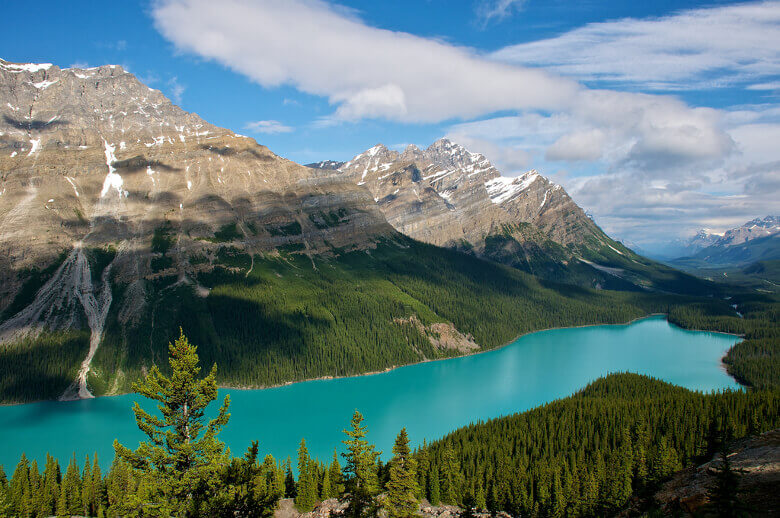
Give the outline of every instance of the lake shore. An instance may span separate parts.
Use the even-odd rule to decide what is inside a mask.
[[[260,390],[284,387],[304,383],[338,379],[345,379],[384,374],[399,369],[416,365],[449,360],[483,354],[497,351],[512,345],[522,338],[533,334],[551,331],[560,330],[607,326],[628,326],[639,321],[656,317],[663,316],[668,323],[668,314],[664,313],[651,313],[630,320],[626,322],[609,324],[601,323],[585,324],[573,326],[551,327],[530,331],[522,333],[509,342],[493,348],[479,350],[442,358],[424,359],[416,362],[400,365],[389,366],[382,370],[339,376],[330,375],[285,382],[279,384],[259,386],[242,386],[220,385],[220,388],[235,390]],[[670,322],[669,324],[686,331],[705,332],[733,336],[743,339],[744,335],[704,329],[687,329]],[[727,366],[723,361],[727,355],[723,355],[720,366],[722,370],[741,386],[747,387],[728,372]]]

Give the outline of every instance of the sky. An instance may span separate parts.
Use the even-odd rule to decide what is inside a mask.
[[[759,216],[780,213],[780,2],[564,0],[398,0],[390,2],[298,0],[151,0],[111,2],[9,0],[1,8],[9,23],[0,35],[0,58],[17,62],[50,62],[64,68],[119,64],[184,108],[215,124],[252,137],[279,155],[303,164],[327,159],[346,160],[379,142],[399,150],[412,143],[424,147],[444,136],[488,157],[508,177],[533,169],[559,183],[612,236],[654,251],[701,228],[721,231]]]

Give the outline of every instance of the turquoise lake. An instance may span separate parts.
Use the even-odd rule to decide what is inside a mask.
[[[623,325],[548,330],[527,335],[500,349],[476,355],[408,366],[379,374],[349,378],[311,381],[265,390],[220,390],[220,398],[230,392],[232,419],[220,435],[235,454],[242,455],[252,439],[259,439],[261,454],[271,453],[278,459],[295,456],[300,439],[304,436],[311,454],[329,462],[334,446],[341,446],[342,434],[355,408],[364,414],[370,438],[388,457],[396,434],[405,425],[414,444],[438,438],[459,427],[474,422],[529,409],[576,392],[590,382],[608,373],[629,371],[649,375],[692,389],[707,391],[740,387],[722,368],[721,358],[740,338],[724,334],[681,330],[658,316]],[[113,457],[112,441],[117,438],[125,445],[134,448],[142,437],[135,424],[131,409],[134,396],[128,395],[72,402],[44,402],[0,408],[0,461],[9,477],[23,451],[41,464],[48,450],[65,465],[75,451],[80,466],[86,453],[98,452],[102,465],[107,467]]]

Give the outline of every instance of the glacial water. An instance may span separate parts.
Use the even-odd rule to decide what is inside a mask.
[[[241,455],[254,438],[260,441],[261,454],[270,453],[277,458],[295,457],[300,439],[305,436],[310,453],[328,462],[336,445],[340,447],[343,433],[355,408],[364,414],[370,438],[389,457],[393,439],[402,426],[406,426],[413,444],[441,437],[456,428],[474,422],[525,410],[570,395],[604,374],[627,371],[650,375],[688,388],[705,391],[739,387],[724,371],[720,359],[739,338],[723,334],[682,330],[668,323],[663,317],[651,317],[627,325],[603,326],[550,330],[523,336],[504,348],[471,356],[407,366],[380,374],[340,379],[311,381],[265,390],[220,390],[220,398],[230,392],[232,420],[220,435],[235,454]],[[44,402],[0,408],[0,462],[10,476],[22,452],[41,463],[49,451],[65,466],[75,451],[80,467],[87,453],[97,452],[104,468],[112,462],[114,437],[133,448],[142,437],[136,427],[131,409],[133,394],[72,402]]]

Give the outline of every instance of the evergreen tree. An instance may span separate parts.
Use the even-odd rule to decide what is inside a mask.
[[[416,462],[411,455],[406,429],[402,428],[393,447],[393,457],[390,462],[389,475],[389,481],[386,487],[387,492],[386,505],[389,518],[408,518],[417,515],[418,503],[416,496],[418,489],[417,483]]]
[[[296,483],[292,471],[290,458],[288,457],[284,464],[285,476],[285,498],[296,498]]]
[[[453,505],[457,505],[460,500],[460,486],[459,481],[460,471],[460,467],[454,452],[449,443],[444,449],[442,458],[440,478],[441,484],[441,498],[444,503]]]
[[[91,471],[91,465],[89,456],[87,454],[82,472],[82,478],[81,499],[83,511],[82,510],[84,516],[93,516],[91,507],[91,503],[93,499],[94,493],[93,479]]]
[[[20,516],[29,516],[32,512],[32,506],[30,490],[30,464],[25,454],[23,453],[17,465],[12,477],[8,492],[13,514]]]
[[[345,465],[343,469],[345,488],[349,502],[345,515],[351,518],[361,518],[365,516],[374,516],[376,509],[375,497],[378,492],[377,462],[380,452],[375,451],[375,447],[365,439],[367,432],[366,427],[362,426],[363,417],[356,409],[351,420],[351,428],[344,431],[348,438],[343,441],[348,451],[343,454],[345,461]]]
[[[59,493],[59,489],[61,476],[59,464],[51,455],[47,453],[46,458],[46,463],[43,478],[42,503],[41,512],[46,516],[50,516],[56,513],[57,509],[57,500]]]
[[[0,518],[10,518],[12,515],[12,507],[9,490],[9,487],[6,475],[3,469],[2,465],[0,465]]]
[[[83,510],[81,495],[81,486],[82,482],[80,478],[78,465],[74,454],[71,459],[61,485],[60,495],[57,506],[57,512],[58,516],[68,516],[81,514]]]
[[[136,483],[130,466],[119,456],[115,456],[111,467],[106,477],[106,482],[107,512],[110,517],[123,516],[130,513],[131,509],[134,509],[134,502],[132,497],[136,490]]]
[[[206,490],[197,492],[201,501],[197,503],[197,515],[205,517],[271,518],[281,495],[267,485],[262,466],[258,462],[258,441],[253,441],[243,458],[234,458],[222,468],[218,472],[215,479],[200,482],[206,486]]]
[[[216,364],[205,378],[197,378],[200,371],[197,349],[180,330],[180,337],[169,346],[170,378],[163,375],[157,367],[153,366],[144,381],[133,385],[135,392],[159,403],[161,418],[148,413],[136,402],[133,409],[138,427],[150,438],[133,452],[115,441],[116,454],[128,462],[141,478],[141,484],[150,501],[145,504],[145,512],[152,514],[169,514],[185,515],[190,509],[196,487],[216,474],[220,463],[225,463],[224,444],[217,439],[218,432],[228,421],[229,396],[226,396],[216,418],[207,422],[204,415],[206,407],[217,398]]]
[[[742,506],[739,499],[739,479],[744,470],[733,468],[725,445],[720,454],[721,458],[721,464],[715,469],[714,484],[708,491],[708,495],[710,502],[709,506],[719,518],[735,518],[744,514]]]
[[[298,467],[299,475],[296,490],[295,504],[299,511],[308,512],[314,508],[317,498],[317,481],[304,439],[302,439],[298,451]]]
[[[344,493],[344,488],[340,464],[339,463],[336,447],[334,449],[332,461],[329,467],[328,472],[329,483],[331,490],[331,497],[339,498]]]
[[[441,500],[440,489],[439,475],[438,468],[434,467],[431,472],[429,478],[428,500],[431,505],[435,506],[439,504]]]

